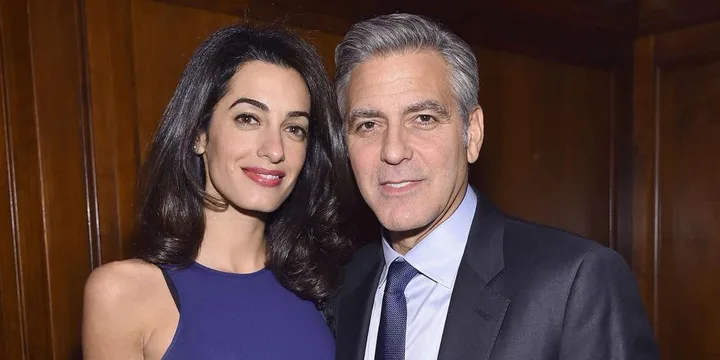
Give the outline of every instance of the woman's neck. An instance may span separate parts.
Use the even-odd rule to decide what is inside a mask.
[[[264,235],[265,229],[265,215],[239,211],[231,206],[226,209],[218,211],[205,208],[205,231],[196,261],[211,268],[221,271],[236,273],[250,273],[264,268],[266,257],[266,247]]]

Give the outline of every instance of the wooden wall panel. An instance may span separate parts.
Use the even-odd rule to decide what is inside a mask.
[[[652,80],[637,85],[636,92],[637,109],[636,144],[644,156],[635,158],[638,168],[645,169],[637,181],[638,199],[645,200],[643,208],[637,211],[638,236],[635,240],[638,251],[646,260],[652,254],[652,261],[643,261],[642,274],[653,274],[641,277],[647,302],[652,302],[654,322],[664,359],[708,359],[720,357],[716,340],[720,337],[720,311],[716,306],[720,293],[720,266],[720,245],[717,240],[720,236],[720,163],[720,146],[717,141],[720,136],[719,105],[717,100],[720,96],[720,61],[715,52],[720,46],[711,49],[701,39],[720,38],[720,24],[700,28],[683,30],[640,40],[636,48],[639,70]],[[700,44],[701,48],[691,48],[687,44]]]
[[[634,85],[633,94],[634,108],[632,137],[634,149],[632,160],[633,164],[632,169],[632,266],[633,272],[638,279],[640,292],[652,321],[657,317],[654,294],[655,260],[657,221],[657,195],[655,190],[656,168],[656,135],[657,131],[656,116],[656,70],[654,64],[654,38],[641,38],[636,42],[634,52]]]
[[[485,113],[485,141],[478,161],[472,168],[471,179],[508,213],[541,223],[560,227],[605,244],[610,244],[612,161],[613,83],[612,72],[533,59],[520,55],[484,49],[477,50],[481,78],[480,101]]]
[[[0,22],[2,29],[3,76],[4,82],[7,141],[10,146],[8,163],[13,194],[14,228],[15,255],[18,266],[19,296],[18,315],[22,321],[23,334],[18,334],[24,341],[12,349],[6,349],[12,353],[25,355],[20,359],[53,359],[52,344],[51,311],[49,301],[50,294],[47,270],[47,257],[45,245],[45,224],[43,216],[43,189],[39,147],[37,122],[35,116],[35,98],[34,94],[30,24],[26,1],[12,1],[6,0],[1,3],[2,18]],[[11,299],[14,294],[10,292],[1,294],[4,299]]]
[[[478,0],[473,1],[457,0],[447,0],[439,7],[436,1],[398,0],[376,1],[334,0],[277,0],[273,1],[257,0],[157,0],[223,13],[240,15],[264,21],[275,21],[298,27],[315,29],[343,35],[353,23],[378,15],[397,12],[406,12],[426,15],[448,26],[460,36],[474,45],[521,53],[532,57],[607,69],[613,68],[624,50],[625,43],[631,36],[635,19],[633,0],[615,0],[611,4],[604,0],[579,2],[571,0],[551,1],[516,0],[510,1]]]
[[[96,203],[96,211],[91,213],[93,232],[93,266],[128,257],[127,241],[132,235],[135,217],[137,193],[136,189],[140,152],[138,144],[138,132],[133,56],[131,7],[130,1],[87,1],[85,7],[87,54],[87,70],[89,81],[89,107],[91,122],[91,145],[89,153],[92,176],[88,179],[93,190],[90,203]]]
[[[644,0],[635,2],[638,4],[637,14],[638,22],[637,26],[640,33],[645,34],[661,33],[701,24],[706,23],[711,23],[720,19],[720,4],[715,0]]]
[[[4,107],[8,193],[12,225],[11,236],[3,242],[3,248],[15,250],[2,255],[4,270],[12,266],[11,271],[3,274],[3,310],[3,319],[8,318],[8,338],[19,342],[5,347],[2,353],[11,355],[10,359],[68,359],[79,355],[79,338],[83,283],[91,268],[89,254],[88,207],[86,189],[85,139],[86,129],[82,44],[79,9],[75,0],[58,0],[48,1],[31,0],[27,1],[2,1],[2,38]],[[16,285],[12,280],[4,282],[13,274],[19,274]],[[18,306],[16,312],[6,312],[10,305]]]
[[[16,255],[17,245],[15,222],[16,218],[15,199],[15,190],[13,167],[11,163],[13,159],[7,106],[8,96],[4,73],[7,49],[2,45],[6,40],[4,31],[8,30],[0,26],[0,124],[3,133],[0,139],[0,358],[7,359],[23,359],[24,345],[22,316],[18,275],[18,264]],[[5,19],[4,14],[0,7],[0,19]]]
[[[165,108],[173,93],[184,67],[196,48],[210,34],[221,27],[240,22],[238,17],[185,7],[146,0],[132,0],[133,61],[135,74],[135,93],[138,112],[138,135],[141,157],[144,158],[149,143]]]
[[[720,61],[706,64],[663,70],[659,78],[659,186],[658,272],[657,276],[658,336],[663,340],[665,357],[672,359],[688,356],[690,348],[696,355],[692,358],[719,358],[720,354],[717,340],[720,336],[720,311],[717,307],[717,301],[720,297],[720,266],[720,206],[720,117]]]
[[[54,358],[63,359],[79,355],[80,325],[78,321],[82,315],[82,293],[76,289],[82,289],[87,275],[91,269],[88,213],[89,209],[86,193],[85,152],[86,111],[85,86],[83,73],[84,53],[81,41],[81,28],[79,2],[72,0],[30,0],[28,4],[32,49],[31,53],[33,66],[36,130],[40,160],[44,230],[45,265],[40,269],[47,273],[49,285],[50,320]],[[26,252],[22,259],[35,255]]]

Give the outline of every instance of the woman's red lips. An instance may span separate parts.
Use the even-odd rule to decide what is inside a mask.
[[[253,167],[248,167],[246,168],[242,168],[243,172],[252,180],[258,184],[265,187],[276,187],[282,182],[282,178],[285,177],[285,172],[278,170],[273,170],[261,168]]]

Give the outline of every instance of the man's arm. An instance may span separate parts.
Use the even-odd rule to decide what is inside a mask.
[[[578,269],[569,296],[565,313],[560,349],[560,360],[590,359],[617,360],[625,359],[640,360],[659,359],[659,351],[645,310],[641,301],[635,278],[623,258],[609,248],[597,248],[587,254]]]

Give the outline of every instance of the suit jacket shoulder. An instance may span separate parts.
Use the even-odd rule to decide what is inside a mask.
[[[526,358],[543,354],[540,358],[577,359],[586,358],[621,359],[656,359],[658,350],[648,319],[639,295],[636,281],[626,261],[615,251],[599,243],[567,231],[510,217],[504,216],[502,246],[475,247],[476,254],[483,248],[502,248],[503,268],[487,285],[497,294],[508,299],[509,305],[493,351],[493,359]]]
[[[598,252],[608,252],[615,253],[614,251],[597,242],[558,228],[542,225],[511,217],[506,217],[504,242],[503,246],[506,268],[531,268],[544,269],[550,267],[578,266],[584,257],[591,253]]]

